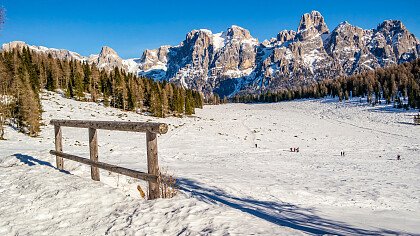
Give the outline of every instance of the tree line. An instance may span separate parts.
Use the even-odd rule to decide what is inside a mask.
[[[366,97],[368,102],[374,105],[380,103],[381,100],[385,100],[386,105],[393,103],[395,107],[402,108],[416,108],[420,109],[420,58],[411,62],[407,62],[399,65],[395,65],[385,68],[380,68],[350,76],[343,76],[333,79],[326,79],[307,86],[297,86],[290,88],[286,88],[275,91],[268,91],[258,94],[244,94],[235,96],[229,100],[232,102],[275,102],[305,98],[322,98],[327,96],[338,97],[339,101],[347,100],[351,97]]]
[[[74,60],[62,60],[55,58],[48,54],[33,52],[27,47],[20,50],[4,51],[0,53],[0,138],[3,137],[3,126],[7,119],[20,130],[32,136],[36,136],[40,130],[40,123],[42,110],[39,94],[44,89],[51,91],[62,91],[65,97],[83,101],[88,101],[102,103],[106,106],[117,108],[128,111],[147,112],[156,117],[191,115],[195,113],[195,108],[203,108],[203,98],[201,93],[166,82],[157,82],[147,78],[138,77],[119,68],[115,68],[111,71],[98,68],[95,64]]]

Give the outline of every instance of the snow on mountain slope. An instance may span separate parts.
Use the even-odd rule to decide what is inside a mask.
[[[47,151],[53,148],[53,127],[44,125],[40,138],[30,138],[16,132],[10,128],[6,129],[6,141],[0,141],[0,231],[3,235],[20,234],[58,234],[69,232],[76,234],[167,234],[257,234],[268,235],[319,234],[325,233],[350,235],[398,233],[419,234],[420,214],[420,185],[417,178],[420,173],[420,153],[419,127],[411,125],[413,112],[400,112],[384,106],[374,108],[362,105],[357,102],[337,103],[328,99],[285,102],[272,104],[231,104],[216,106],[206,106],[193,117],[160,119],[104,107],[93,103],[81,103],[48,93],[43,95],[43,119],[46,125],[51,118],[166,122],[171,125],[168,134],[158,136],[159,158],[160,166],[167,169],[177,177],[181,192],[176,198],[147,201],[141,200],[135,186],[147,187],[147,183],[101,171],[101,183],[91,181],[88,166],[65,160],[64,165],[69,174],[58,172],[54,167],[54,159]],[[139,170],[146,170],[145,134],[99,130],[99,160]],[[63,128],[64,152],[89,157],[87,129]],[[289,147],[300,147],[300,153],[289,152]],[[343,149],[346,153],[345,158],[338,155]],[[402,161],[395,160],[397,154],[401,155]]]
[[[387,20],[378,25],[375,29],[364,30],[344,22],[330,32],[325,20],[319,11],[312,11],[302,15],[296,32],[292,30],[283,30],[276,37],[259,43],[257,39],[252,37],[249,31],[238,26],[233,25],[224,32],[215,34],[206,29],[190,31],[178,46],[170,47],[166,46],[165,60],[157,60],[155,55],[148,53],[160,49],[146,50],[143,54],[140,65],[140,73],[159,80],[165,80],[180,84],[184,86],[202,91],[206,94],[216,93],[222,96],[231,96],[237,93],[256,93],[269,90],[274,91],[287,87],[292,87],[298,85],[307,85],[320,80],[353,74],[378,68],[413,60],[419,57],[420,51],[420,42],[399,20]]]
[[[46,48],[48,47],[40,46],[29,45],[22,41],[11,41],[13,42],[6,43],[2,45],[2,50],[9,51],[14,49],[21,50],[26,47],[33,51],[37,53],[50,54],[53,58],[57,58],[61,60],[67,60],[69,61],[74,60],[83,61],[87,62],[91,64],[96,64],[99,68],[108,70],[108,71],[113,69],[116,67],[126,70],[126,71],[137,75],[139,67],[139,59],[134,58],[124,60],[118,56],[118,54],[111,48],[107,46],[103,46],[99,54],[93,54],[88,57],[82,56],[77,53],[64,49]]]
[[[11,41],[13,42],[3,44],[2,46],[2,50],[8,51],[12,50],[16,48],[21,50],[23,47],[27,47],[32,50],[39,53],[51,54],[53,57],[58,58],[65,60],[76,60],[85,61],[89,59],[80,55],[79,54],[65,49],[61,49],[49,48],[43,46],[39,46],[29,45],[22,41]]]
[[[100,54],[83,57],[71,51],[45,48],[46,47],[28,46],[33,50],[39,52],[50,53],[55,57],[66,59],[86,60],[108,70],[119,67],[129,72],[161,81],[166,80],[190,88],[201,91],[206,95],[216,93],[222,96],[232,96],[239,93],[257,93],[269,91],[274,91],[299,85],[308,85],[321,80],[354,74],[379,68],[414,60],[420,56],[420,41],[398,20],[385,20],[375,28],[366,30],[352,25],[345,21],[330,31],[323,16],[317,11],[312,11],[301,16],[297,30],[284,30],[279,32],[276,37],[261,43],[246,29],[233,25],[222,32],[213,34],[209,29],[193,30],[187,33],[184,40],[175,46],[164,45],[156,49],[146,49],[139,59],[130,59],[124,60],[113,50],[108,47],[103,47]],[[23,42],[16,41],[3,45],[3,50],[25,46]]]

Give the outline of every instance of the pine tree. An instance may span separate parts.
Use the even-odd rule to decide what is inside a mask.
[[[191,90],[187,90],[185,94],[185,113],[186,115],[190,115],[194,114],[194,100],[192,95],[192,91]]]

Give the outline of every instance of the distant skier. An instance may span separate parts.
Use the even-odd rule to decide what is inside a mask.
[[[397,155],[397,160],[401,160],[401,156],[399,155]]]

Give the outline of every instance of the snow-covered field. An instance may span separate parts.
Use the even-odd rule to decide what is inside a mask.
[[[90,167],[67,160],[63,162],[66,172],[59,172],[55,167],[55,159],[47,152],[54,148],[53,127],[45,125],[39,138],[29,138],[9,128],[5,129],[7,141],[0,141],[0,235],[163,235],[211,235],[342,234],[349,235],[372,234],[420,234],[420,126],[411,125],[413,112],[402,112],[383,107],[368,107],[357,102],[339,103],[327,99],[286,102],[271,104],[234,104],[207,106],[193,117],[159,119],[105,107],[92,103],[81,103],[63,98],[56,94],[43,94],[43,121],[46,125],[53,118],[138,121],[153,120],[170,124],[169,132],[158,137],[158,145],[160,166],[177,177],[181,192],[174,199],[142,200],[136,188],[139,183],[145,190],[147,183],[101,170],[101,183],[90,180]],[[147,170],[146,161],[145,134],[116,132],[98,130],[100,161],[143,171]],[[87,129],[63,128],[64,146],[63,151],[89,158]],[[299,153],[288,151],[292,147],[299,147]],[[402,160],[396,161],[396,155],[401,155]],[[341,151],[346,152],[344,157],[340,156]]]

